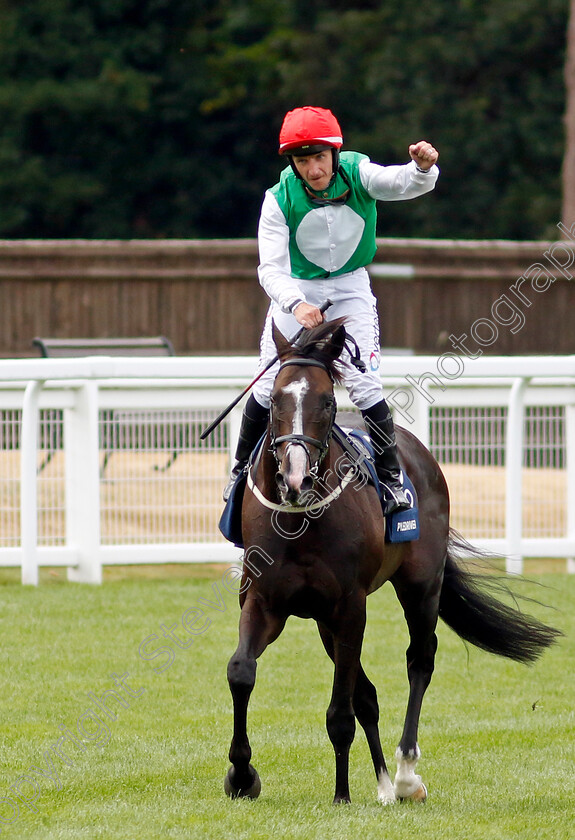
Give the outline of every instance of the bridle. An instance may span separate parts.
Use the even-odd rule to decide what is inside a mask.
[[[273,423],[270,424],[271,432],[270,448],[279,466],[280,460],[276,449],[283,443],[289,443],[302,446],[306,454],[309,465],[309,471],[312,476],[317,476],[318,469],[327,452],[337,410],[335,397],[332,404],[331,415],[325,437],[321,440],[302,433],[293,433],[276,437],[273,432]],[[328,375],[333,384],[333,377],[325,364],[318,360],[310,358],[303,357],[289,359],[283,362],[280,366],[278,373],[288,366],[311,366],[323,369]],[[320,454],[314,463],[308,447],[308,444],[316,448]]]
[[[332,504],[358,474],[357,464],[361,470],[362,461],[342,430],[335,423],[337,408],[334,394],[331,405],[331,413],[324,439],[315,438],[299,432],[278,436],[274,435],[273,397],[270,412],[269,435],[269,450],[273,454],[279,472],[281,460],[278,454],[278,447],[284,443],[303,447],[309,467],[308,472],[314,482],[318,476],[319,466],[327,454],[330,441],[333,437],[348,456],[351,466],[340,479],[339,484],[326,495],[314,501],[306,499],[304,504],[288,504],[283,500],[280,505],[266,498],[256,484],[255,477],[265,447],[260,446],[248,471],[247,482],[249,488],[264,507],[274,511],[294,514],[315,512]],[[287,366],[318,367],[327,373],[333,385],[334,377],[329,365],[317,359],[304,356],[287,359],[280,366],[278,373]],[[366,365],[362,362],[357,342],[347,333],[345,347],[349,354],[351,364],[363,373]],[[315,463],[309,449],[310,445],[317,450],[318,456]]]

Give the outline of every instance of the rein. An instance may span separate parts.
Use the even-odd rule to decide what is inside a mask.
[[[278,511],[285,513],[304,513],[313,512],[329,505],[340,496],[343,491],[355,476],[354,470],[350,469],[343,478],[340,484],[324,498],[312,503],[299,506],[295,506],[285,503],[278,503],[272,502],[265,498],[255,483],[250,470],[247,476],[247,485],[252,492],[261,504],[268,509]]]

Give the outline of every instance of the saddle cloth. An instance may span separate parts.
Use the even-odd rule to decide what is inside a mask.
[[[406,496],[411,505],[409,509],[395,512],[386,518],[386,542],[395,543],[412,541],[419,538],[419,517],[417,495],[414,487],[408,475],[402,469],[401,474],[401,482]],[[381,488],[375,468],[373,447],[367,431],[359,429],[345,429],[344,431],[347,437],[354,445],[364,460],[364,464],[370,475],[371,482],[377,490],[381,500],[383,502]]]
[[[409,478],[402,470],[402,480],[404,492],[412,505],[410,509],[396,512],[386,518],[386,543],[396,543],[412,541],[419,538],[419,516],[416,490]],[[244,548],[241,526],[241,512],[243,497],[247,480],[247,470],[237,477],[219,522],[219,529],[223,536],[239,548]],[[365,468],[365,474],[381,496],[380,487],[375,470],[372,445],[367,432],[357,429],[346,429],[344,433],[355,449],[359,460]],[[263,440],[259,442],[250,459],[251,464]]]

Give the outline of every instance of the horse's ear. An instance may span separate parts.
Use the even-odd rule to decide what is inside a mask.
[[[291,348],[291,344],[283,335],[272,319],[272,336],[277,349],[280,360],[286,355]]]
[[[330,357],[335,360],[340,356],[344,348],[347,335],[345,328],[341,323],[334,331],[331,336],[330,341],[326,344],[325,348],[329,353]]]

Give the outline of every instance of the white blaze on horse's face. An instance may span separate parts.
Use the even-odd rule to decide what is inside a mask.
[[[297,443],[287,443],[283,464],[285,464],[284,480],[288,489],[300,494],[304,478],[308,475],[309,459],[305,446]],[[303,405],[304,397],[309,389],[309,382],[303,378],[287,385],[282,388],[282,394],[294,396],[295,407],[292,423],[292,435],[303,435]]]
[[[282,388],[283,394],[290,394],[294,396],[295,406],[292,429],[292,434],[303,434],[303,398],[305,394],[309,389],[309,385],[306,379],[302,378]]]

